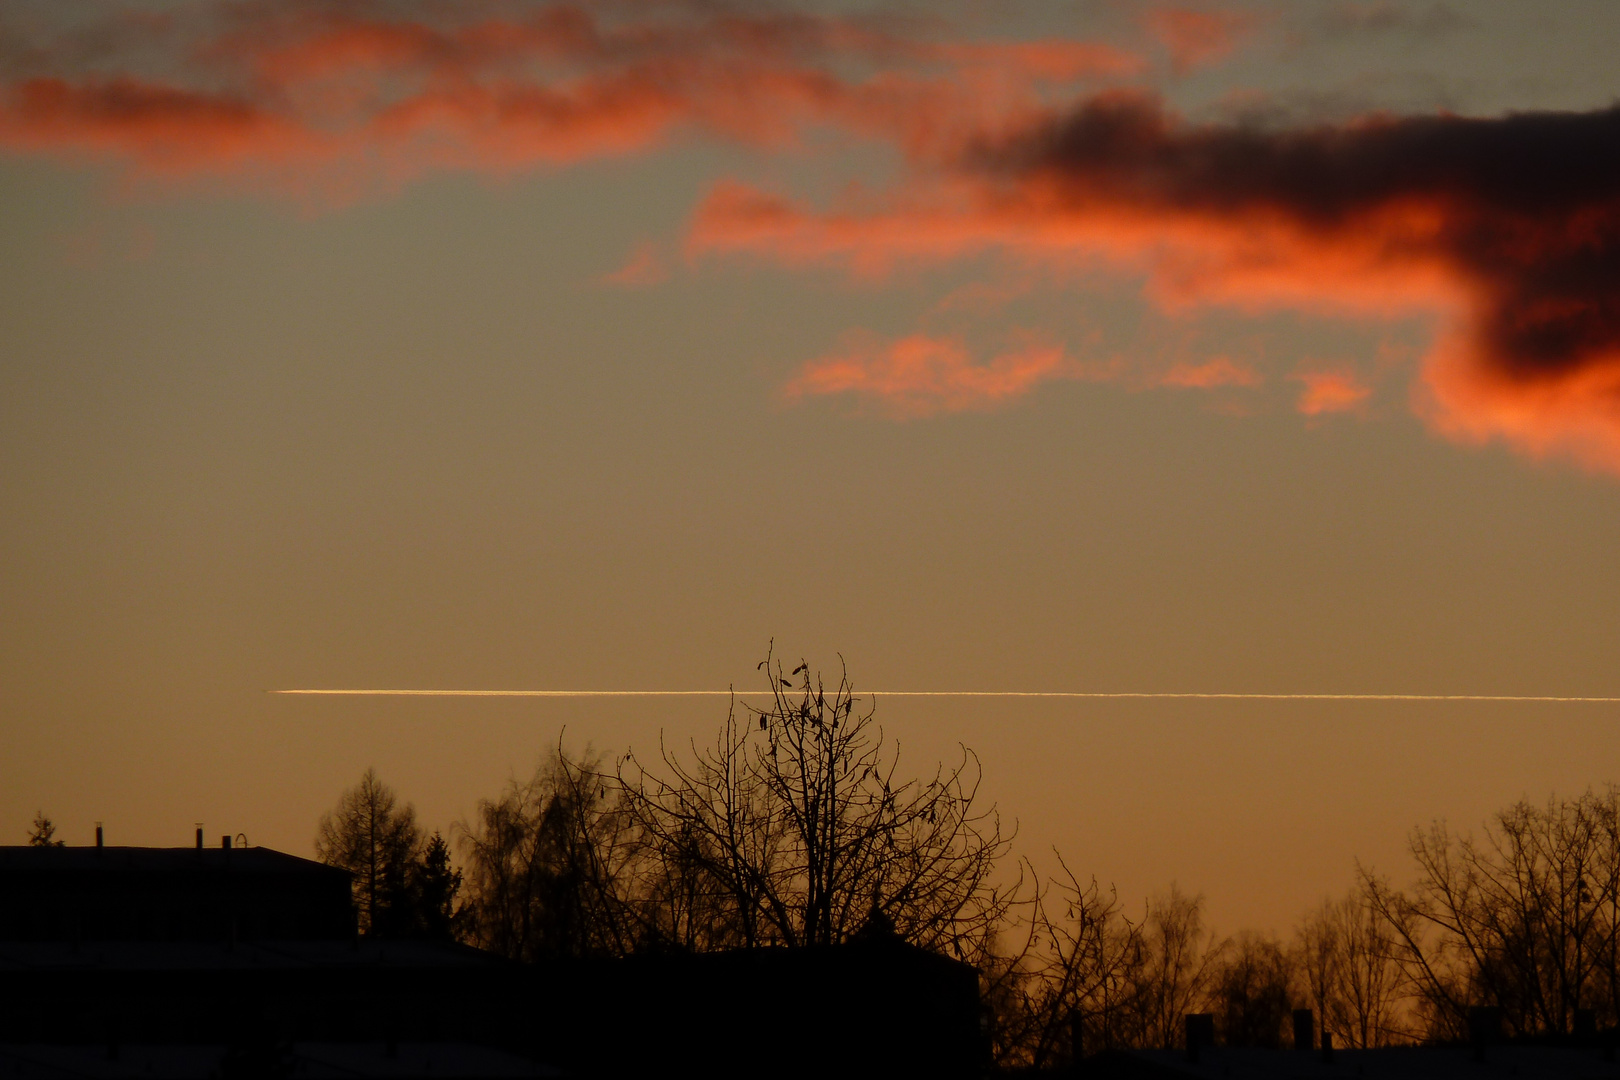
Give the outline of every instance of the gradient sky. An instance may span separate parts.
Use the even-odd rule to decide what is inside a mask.
[[[826,668],[845,658],[858,688],[1620,695],[1620,142],[1613,2],[1396,3],[820,5],[235,2],[66,5],[0,1],[0,842],[19,842],[38,808],[73,842],[187,843],[193,823],[307,854],[318,814],[370,764],[443,829],[559,740],[612,752],[710,733],[724,714],[716,702],[286,699],[266,692],[286,687],[749,688],[767,644]],[[879,719],[919,768],[967,742],[1030,857],[1051,849],[1135,901],[1172,880],[1208,895],[1217,926],[1283,929],[1366,862],[1403,879],[1406,831],[1437,816],[1469,826],[1504,804],[1617,780],[1620,706],[1578,705],[879,700]]]

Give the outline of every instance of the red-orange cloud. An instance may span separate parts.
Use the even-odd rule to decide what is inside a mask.
[[[329,152],[321,137],[240,97],[154,84],[126,78],[72,82],[59,78],[37,77],[9,86],[4,109],[0,111],[0,144],[15,150],[74,152],[90,156],[139,159],[147,169],[161,173],[213,172],[252,164],[278,166],[291,160],[312,161]]]
[[[877,139],[901,151],[904,181],[892,195],[824,208],[736,183],[718,184],[694,214],[687,252],[757,253],[794,264],[837,263],[875,280],[903,263],[934,263],[984,252],[1109,267],[1139,277],[1165,309],[1224,304],[1245,311],[1280,308],[1380,317],[1426,312],[1438,328],[1413,400],[1435,429],[1464,442],[1502,440],[1532,455],[1565,455],[1620,474],[1620,107],[1582,114],[1389,117],[1290,129],[1182,122],[1148,95],[1108,91],[1056,109],[1087,80],[1134,77],[1142,59],[1096,42],[963,42],[929,24],[686,5],[625,6],[473,0],[457,4],[245,0],[231,5],[183,5],[159,17],[116,20],[69,43],[8,38],[0,82],[0,152],[112,161],[136,177],[208,177],[344,198],[445,168],[496,174],[647,150],[692,135],[778,149],[820,147],[820,134]],[[893,386],[902,400],[1002,401],[1061,369],[1012,352],[982,368],[931,339],[808,368],[796,391],[807,394],[840,372],[852,394]],[[1149,22],[1183,66],[1218,58],[1245,28],[1241,18],[1165,8]],[[1160,385],[1194,385],[1219,374],[1187,370]],[[906,397],[909,379],[934,389]]]
[[[370,184],[390,187],[433,169],[460,169],[499,173],[644,151],[690,133],[779,149],[798,145],[818,127],[892,143],[914,158],[953,152],[970,138],[1035,116],[1053,89],[1142,71],[1141,59],[1105,44],[1076,41],[956,41],[900,23],[763,11],[756,14],[682,5],[615,8],[594,4],[518,4],[479,0],[444,7],[389,0],[358,4],[319,0],[294,4],[250,0],[231,6],[181,8],[155,25],[114,21],[102,29],[94,55],[44,42],[29,50],[31,72],[0,84],[0,150],[112,160],[138,175],[284,177],[300,193],[325,180],[345,192]]]
[[[1136,391],[1157,388],[1209,390],[1260,387],[1265,379],[1251,368],[1221,356],[1200,364],[1179,363],[1157,374],[1119,357],[1103,360],[1080,360],[1051,344],[1025,344],[999,352],[986,362],[977,361],[959,338],[916,333],[887,343],[867,334],[851,334],[840,350],[807,363],[783,391],[789,401],[808,396],[847,395],[871,404],[890,415],[907,418],[998,407],[1032,391],[1041,384],[1058,380],[1117,384]]]
[[[1352,372],[1337,370],[1323,371],[1308,371],[1295,374],[1289,377],[1303,385],[1296,407],[1300,413],[1307,416],[1315,416],[1353,411],[1362,407],[1371,395],[1371,388],[1362,382]]]
[[[1166,387],[1188,389],[1213,389],[1225,387],[1257,387],[1263,384],[1264,377],[1250,366],[1236,362],[1223,356],[1198,364],[1179,363],[1174,365],[1158,379],[1158,384]]]
[[[1286,308],[1380,316],[1426,311],[1436,317],[1440,342],[1424,362],[1422,409],[1439,431],[1474,442],[1501,439],[1533,454],[1563,454],[1620,473],[1620,108],[1582,114],[1522,114],[1493,119],[1376,117],[1349,124],[1271,131],[1242,126],[1184,124],[1141,95],[1108,94],[1010,139],[988,139],[951,174],[896,194],[887,204],[822,211],[734,184],[718,187],[696,213],[688,243],[693,251],[757,252],[791,262],[836,262],[873,275],[904,261],[928,262],[992,250],[1060,260],[1100,260],[1145,277],[1151,294],[1167,307],[1221,304],[1248,310]]]
[[[783,391],[789,400],[808,395],[850,394],[873,403],[894,416],[912,417],[993,407],[1024,394],[1039,383],[1076,375],[1076,368],[1059,347],[1030,346],[1001,353],[986,363],[975,362],[961,341],[916,334],[886,344],[861,335],[837,352],[810,362]]]
[[[604,275],[601,279],[602,283],[628,287],[637,287],[658,284],[667,278],[668,272],[655,244],[648,241],[640,243],[621,267]]]

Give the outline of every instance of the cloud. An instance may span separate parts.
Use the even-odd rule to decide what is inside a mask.
[[[616,270],[602,276],[602,283],[630,287],[636,287],[657,284],[667,279],[668,271],[658,252],[657,245],[650,241],[644,241],[636,247],[624,264]]]
[[[159,183],[209,181],[340,203],[449,169],[502,176],[706,139],[803,154],[866,139],[894,149],[900,179],[891,191],[851,195],[828,206],[733,181],[718,182],[694,210],[685,241],[687,255],[759,256],[795,266],[832,265],[877,283],[897,269],[996,253],[1012,265],[1099,266],[1141,280],[1150,299],[1171,314],[1219,305],[1246,313],[1280,309],[1370,319],[1425,315],[1436,333],[1415,377],[1414,406],[1437,432],[1467,443],[1503,442],[1533,456],[1562,456],[1620,474],[1620,109],[1491,117],[1370,115],[1339,124],[1187,123],[1149,94],[1099,88],[1146,73],[1143,57],[1102,42],[962,40],[939,20],[836,16],[703,4],[631,5],[472,0],[450,6],[408,0],[244,0],[172,7],[160,15],[82,19],[55,39],[10,25],[0,39],[0,152],[109,163],[126,178]],[[851,347],[806,366],[789,394],[851,393],[908,416],[1004,402],[1049,378],[1082,377],[1056,347],[1010,349],[980,364],[954,339],[921,335]],[[1180,72],[1221,59],[1255,28],[1251,17],[1213,7],[1155,9],[1146,22]],[[1365,31],[1454,27],[1453,9],[1433,4],[1405,22],[1404,10],[1369,2],[1329,9]],[[1165,371],[1160,386],[1248,386],[1248,367],[1210,363]],[[649,283],[663,271],[649,248],[607,278],[617,284]],[[1332,412],[1352,384],[1304,383],[1301,408]],[[943,308],[1004,303],[992,292],[963,292]]]
[[[1304,385],[1296,405],[1297,411],[1306,416],[1315,416],[1353,411],[1363,406],[1373,392],[1351,372],[1339,370],[1295,372],[1290,378]]]
[[[1142,56],[1105,43],[1067,40],[1043,40],[1020,42],[980,42],[954,43],[911,49],[914,56],[947,60],[956,65],[995,76],[998,72],[1010,72],[1023,79],[1064,83],[1099,77],[1128,77],[1142,74],[1149,66]]]
[[[1325,5],[1317,14],[1317,20],[1324,32],[1331,37],[1340,38],[1348,34],[1401,34],[1416,37],[1437,37],[1470,27],[1473,21],[1447,4],[1436,2],[1421,8],[1378,0],[1375,2],[1347,2]]]
[[[0,76],[0,150],[113,162],[137,177],[245,179],[302,193],[325,188],[341,197],[394,187],[435,170],[464,170],[498,174],[650,151],[681,138],[704,137],[775,149],[798,146],[816,128],[885,142],[914,157],[951,152],[973,136],[1034,115],[1053,89],[1141,72],[1142,58],[1103,43],[1059,39],[1005,42],[952,40],[937,24],[686,5],[527,4],[477,0],[451,6],[380,0],[362,5],[315,0],[294,4],[247,0],[237,4],[184,6],[155,21],[110,17],[101,25],[53,40],[8,43]]]
[[[988,139],[951,172],[895,191],[883,204],[821,209],[734,184],[716,187],[695,215],[688,243],[695,252],[751,253],[794,263],[838,263],[870,277],[904,262],[928,263],[995,250],[1053,260],[1099,261],[1144,278],[1150,297],[1172,312],[1217,304],[1248,312],[1279,309],[1378,318],[1426,314],[1437,326],[1436,344],[1421,363],[1422,412],[1439,432],[1473,442],[1501,440],[1535,455],[1563,454],[1591,466],[1620,473],[1620,216],[1620,107],[1585,113],[1522,113],[1495,118],[1374,116],[1347,123],[1278,129],[1182,122],[1149,95],[1106,92],[1007,139]]]
[[[970,281],[952,289],[934,303],[929,314],[937,315],[964,312],[980,316],[992,315],[1003,311],[1013,302],[1035,290],[1037,283],[1032,275],[1025,274],[1017,277]]]
[[[1252,31],[1256,23],[1255,16],[1245,12],[1172,8],[1152,10],[1145,17],[1146,28],[1169,52],[1173,71],[1180,76],[1198,68],[1219,62],[1231,54],[1243,36]]]
[[[253,162],[265,165],[315,161],[329,152],[317,134],[269,113],[251,101],[231,95],[155,84],[125,77],[76,81],[38,76],[8,86],[0,111],[0,145],[16,151],[63,152],[88,156],[138,159],[147,170],[162,174],[215,172]]]
[[[809,362],[783,390],[786,398],[848,394],[872,403],[890,415],[907,418],[991,408],[1021,396],[1042,382],[1075,376],[1078,370],[1060,347],[1032,345],[1000,353],[985,363],[975,362],[961,340],[916,334],[885,343],[866,335],[853,335],[839,351]]]
[[[1500,440],[1537,459],[1567,457],[1595,470],[1620,473],[1620,350],[1610,347],[1549,376],[1528,378],[1481,359],[1476,341],[1465,331],[1444,335],[1426,361],[1416,395],[1418,408],[1436,430],[1460,442],[1483,446]]]
[[[1197,365],[1182,363],[1175,364],[1158,379],[1158,384],[1165,387],[1189,389],[1213,389],[1225,387],[1258,387],[1264,383],[1264,377],[1251,367],[1221,356]]]
[[[1025,395],[1053,380],[1116,384],[1137,391],[1159,388],[1210,390],[1225,388],[1257,388],[1265,382],[1259,372],[1223,356],[1198,364],[1179,363],[1158,374],[1142,363],[1118,356],[1107,360],[1080,360],[1058,345],[1026,341],[996,353],[988,361],[979,361],[959,337],[918,333],[887,342],[865,332],[848,335],[840,349],[806,364],[784,389],[784,397],[791,401],[812,396],[848,395],[871,404],[890,416],[909,418],[999,407]]]

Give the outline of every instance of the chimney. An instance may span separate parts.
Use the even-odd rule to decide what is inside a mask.
[[[1294,1047],[1296,1050],[1307,1051],[1314,1049],[1314,1031],[1313,1012],[1307,1008],[1292,1011]]]
[[[232,837],[228,834],[224,834],[221,839],[221,845],[224,850],[230,850],[232,846]]]
[[[104,845],[103,826],[98,821],[95,831],[95,845],[98,850],[102,849]]]
[[[1333,1061],[1333,1041],[1332,1032],[1324,1028],[1322,1033],[1321,1048],[1321,1060],[1326,1064],[1331,1064]]]
[[[1189,1062],[1198,1063],[1201,1048],[1214,1044],[1214,1013],[1190,1013],[1185,1015],[1186,1050]]]
[[[195,845],[197,850],[201,850],[204,845],[203,829],[199,824],[195,831]]]

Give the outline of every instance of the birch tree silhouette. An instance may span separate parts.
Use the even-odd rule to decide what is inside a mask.
[[[466,857],[468,933],[474,943],[512,959],[530,961],[548,957],[629,954],[644,940],[637,923],[635,861],[644,854],[632,837],[616,780],[600,770],[598,759],[588,753],[581,761],[570,758],[558,745],[528,780],[513,780],[499,798],[480,801],[474,821],[457,827]]]
[[[1354,888],[1340,898],[1328,900],[1304,919],[1298,931],[1296,949],[1298,969],[1305,997],[1324,1031],[1332,1033],[1335,1045],[1358,1049],[1408,1042],[1413,1036],[1404,1002],[1407,984],[1394,956],[1395,940],[1389,925],[1361,888]]]

